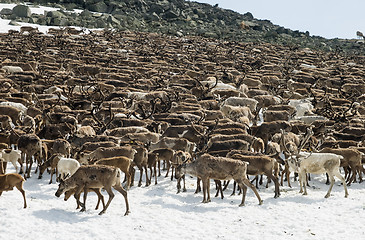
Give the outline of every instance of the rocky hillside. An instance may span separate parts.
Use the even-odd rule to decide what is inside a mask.
[[[295,47],[306,47],[328,51],[342,52],[352,54],[364,54],[365,50],[364,44],[360,41],[353,40],[327,39],[316,36],[310,36],[309,32],[294,31],[274,24],[267,20],[255,19],[251,13],[240,14],[236,12],[207,4],[180,0],[122,0],[118,1],[108,0],[101,1],[97,0],[30,0],[33,4],[38,4],[59,7],[60,11],[49,12],[44,15],[32,14],[26,10],[20,14],[9,10],[0,12],[2,18],[44,25],[71,26],[78,26],[88,28],[113,28],[124,30],[147,32],[154,32],[178,36],[195,35],[232,41],[249,42],[265,42]],[[81,14],[71,13],[66,10],[83,9]]]

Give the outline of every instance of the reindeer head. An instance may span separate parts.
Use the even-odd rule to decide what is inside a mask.
[[[65,192],[76,187],[76,186],[73,181],[68,180],[70,179],[64,180],[60,179],[60,183],[58,189],[55,194],[56,197],[59,197]]]

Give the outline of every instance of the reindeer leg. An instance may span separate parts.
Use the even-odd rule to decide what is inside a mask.
[[[247,186],[245,186],[241,180],[236,180],[234,181],[238,183],[237,184],[241,187],[242,191],[242,198],[241,202],[239,206],[240,207],[246,205],[244,204],[245,202],[245,198],[247,190]],[[248,181],[250,185],[254,186],[252,184],[252,183]]]
[[[161,174],[161,162],[158,158],[157,165],[158,163],[158,175],[160,178]]]
[[[337,171],[333,173],[335,174],[334,175],[341,180],[342,183],[344,187],[345,193],[345,198],[349,197],[348,196],[348,192],[345,179],[344,178],[340,173],[341,172]]]
[[[131,176],[128,170],[127,172],[126,170],[125,175],[126,180],[126,184],[125,187],[126,185],[126,190],[129,190],[131,185]]]
[[[30,178],[31,166],[32,168],[33,161],[31,156],[30,155],[28,159],[28,155],[27,157],[27,163],[29,164],[26,164],[26,170],[27,178]]]
[[[135,174],[135,170],[133,166],[130,166],[129,170],[130,178],[130,187],[134,186],[134,180]]]
[[[334,177],[332,173],[328,173],[331,183],[328,191],[326,195],[325,194],[325,198],[331,197],[330,196],[330,194],[333,187],[334,183],[335,182]]]
[[[23,181],[15,185],[16,187],[21,193],[23,197],[24,203],[24,208],[28,207],[27,206],[25,194],[25,192],[23,188]],[[0,196],[1,194],[3,192],[0,192]]]
[[[150,182],[150,179],[148,177],[148,173],[146,165],[144,168],[145,168],[146,183],[145,187],[146,186],[149,186]]]
[[[141,187],[142,183],[143,169],[142,167],[139,167],[140,173],[140,177],[138,185],[138,187]]]
[[[299,173],[299,181],[301,185],[301,190],[303,193],[304,194],[302,195],[307,195],[306,183],[307,181],[306,177],[306,173],[305,171],[301,171],[301,173]],[[304,189],[304,193],[302,189],[302,188],[303,187]]]
[[[100,190],[102,189],[98,188],[93,188],[92,190],[96,193],[98,197],[98,201],[96,206],[95,209],[96,211],[98,208],[101,200],[103,207],[104,208],[105,208],[105,204],[103,195],[102,195]]]
[[[169,172],[171,165],[170,161],[168,161],[166,160],[167,169],[167,173],[166,173],[165,177],[168,177]]]
[[[182,179],[183,177],[183,192],[184,192],[188,191],[186,189],[185,179],[185,175],[183,175]]]
[[[55,170],[51,169],[51,174],[50,175],[51,177],[49,183],[50,185],[52,182],[54,171]]]
[[[19,160],[18,161],[20,165],[19,175],[20,174],[24,173],[23,172],[23,164],[25,160],[25,153],[21,153],[21,159]]]
[[[249,182],[254,183],[252,182],[256,181],[256,188],[258,188],[258,175],[257,175]]]
[[[127,191],[125,191],[121,185],[115,185],[117,186],[113,186],[113,188],[122,194],[125,200],[126,207],[126,211],[124,215],[128,215],[130,213],[129,204],[127,196]],[[107,207],[106,207],[104,212],[105,212]],[[110,203],[109,200],[108,202]]]
[[[231,196],[235,195],[236,186],[236,184],[237,186],[236,181],[234,181],[233,186],[233,191],[231,195]]]
[[[174,171],[175,167],[172,166],[171,169],[171,181],[173,181]],[[176,171],[175,169],[175,173],[176,175]],[[160,174],[159,175],[160,177]]]
[[[200,180],[201,179],[197,178],[197,187],[195,193],[195,194],[201,191]]]
[[[279,182],[276,176],[272,175],[271,172],[267,172],[269,173],[266,173],[266,175],[268,178],[269,179],[273,181],[275,185],[275,193],[274,198],[278,198],[280,195]]]
[[[224,185],[223,189],[221,190],[225,191],[227,188],[229,184],[230,180],[226,181],[225,179],[223,186]]]
[[[263,175],[261,174],[260,176],[259,185],[262,185],[263,183]]]
[[[177,194],[180,193],[181,187],[180,180],[181,182],[181,176],[177,181]]]
[[[251,188],[255,194],[259,202],[259,205],[262,205],[263,202],[258,192],[257,191],[257,190],[253,184],[251,184],[247,178],[246,178],[242,180],[239,180],[239,181],[244,184],[241,184],[241,188],[243,192],[242,201],[240,205],[238,206],[244,205],[245,198],[247,190],[247,189],[246,185],[247,186]]]
[[[105,213],[107,209],[110,204],[110,203],[114,197],[114,194],[111,188],[112,187],[104,187],[107,192],[109,196],[108,201],[106,205],[103,209],[99,214],[100,215],[104,214]]]
[[[80,195],[83,189],[83,186],[77,186],[75,190],[74,199],[75,197],[77,204],[77,208],[75,209],[77,209],[81,206],[83,209],[84,207],[84,203],[83,203],[78,199],[80,199]]]
[[[81,210],[81,212],[86,211],[86,201],[88,192],[88,188],[87,185],[84,185],[84,194],[83,198],[84,204]]]
[[[203,199],[202,203],[207,203],[211,201],[210,198],[210,194],[209,189],[210,191],[209,182],[209,177],[208,179],[204,178],[203,180],[202,178],[203,188]]]

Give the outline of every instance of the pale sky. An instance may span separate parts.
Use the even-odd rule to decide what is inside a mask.
[[[273,23],[293,30],[308,31],[313,35],[329,38],[356,38],[356,31],[362,31],[365,35],[365,0],[307,0],[303,1],[289,0],[197,0],[197,2],[208,3],[212,5],[218,3],[220,8],[230,9],[242,13],[251,12],[256,19],[268,19]]]

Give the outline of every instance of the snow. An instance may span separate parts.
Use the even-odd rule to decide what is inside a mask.
[[[362,183],[353,183],[349,188],[349,197],[344,199],[344,190],[337,178],[330,198],[324,198],[329,186],[325,184],[325,175],[312,175],[312,179],[307,196],[302,196],[299,192],[298,182],[292,183],[292,188],[287,187],[286,181],[281,189],[281,197],[274,199],[274,186],[270,183],[269,188],[259,187],[258,191],[264,203],[260,206],[252,191],[248,189],[246,199],[246,206],[238,207],[241,200],[241,195],[230,196],[232,189],[232,182],[224,193],[224,199],[215,196],[214,184],[211,180],[211,193],[212,203],[202,203],[202,193],[194,194],[196,183],[196,178],[187,177],[187,192],[176,194],[176,180],[171,181],[169,177],[164,179],[164,170],[158,179],[158,184],[139,187],[133,186],[128,192],[131,213],[124,217],[125,207],[123,196],[114,190],[115,196],[108,209],[104,215],[97,215],[102,209],[94,210],[97,200],[96,194],[89,192],[87,202],[87,212],[76,211],[76,201],[72,198],[65,202],[62,197],[58,198],[54,195],[58,187],[56,183],[48,184],[50,175],[44,174],[43,179],[38,179],[36,174],[26,181],[24,185],[28,207],[24,210],[21,193],[17,190],[6,192],[0,197],[0,211],[2,215],[0,219],[0,239],[7,237],[14,239],[26,238],[31,239],[47,239],[51,238],[78,239],[141,239],[147,236],[151,239],[189,239],[286,239],[290,237],[294,239],[346,239],[350,236],[355,239],[363,237],[365,233],[362,219],[365,213],[365,202],[364,198],[365,190]],[[8,167],[8,172],[16,172],[10,163]],[[104,198],[108,199],[107,193],[103,192]],[[140,176],[137,170],[136,179]]]
[[[76,203],[72,197],[66,203],[62,197],[58,198],[54,195],[58,187],[56,183],[48,184],[50,176],[44,173],[43,179],[37,179],[37,175],[33,173],[32,177],[25,182],[24,186],[28,207],[23,210],[23,202],[21,194],[18,190],[4,192],[0,198],[0,239],[38,239],[102,239],[140,239],[145,238],[156,239],[294,239],[362,239],[365,234],[364,222],[365,210],[365,192],[364,183],[355,183],[349,186],[349,197],[344,199],[344,190],[337,178],[330,198],[324,198],[329,186],[325,185],[325,175],[312,175],[312,179],[307,196],[302,196],[299,192],[298,182],[292,183],[292,188],[287,187],[286,181],[281,189],[281,197],[274,199],[274,187],[272,182],[267,189],[262,186],[257,190],[264,201],[263,205],[258,205],[257,199],[249,188],[246,198],[246,206],[238,207],[241,200],[241,195],[230,196],[232,189],[232,182],[224,193],[224,199],[214,197],[214,182],[212,181],[211,194],[212,202],[206,204],[202,203],[202,193],[194,194],[197,179],[187,177],[187,191],[176,195],[176,180],[171,181],[170,178],[159,177],[158,184],[145,187],[132,187],[128,192],[131,213],[124,217],[125,207],[123,196],[114,190],[115,196],[104,216],[97,215],[101,210],[94,210],[97,200],[95,193],[89,193],[87,201],[87,212],[76,211]],[[0,20],[0,32],[6,32],[10,29],[18,29],[21,27],[9,26],[7,20]],[[15,172],[14,167],[8,164],[8,172]],[[0,9],[4,7],[11,8],[11,4],[0,4]],[[41,11],[49,8],[30,8],[34,11]],[[38,26],[41,31],[45,31],[50,27]],[[106,201],[109,196],[103,192]],[[138,170],[135,179],[139,178]]]
[[[15,30],[19,31],[21,26],[30,26],[34,27],[38,27],[38,31],[45,33],[47,32],[49,28],[61,28],[58,26],[47,26],[34,24],[19,22],[17,22],[20,26],[17,26],[9,25],[10,21],[5,19],[0,18],[0,33],[6,33],[10,30]],[[46,10],[47,11],[53,11],[60,10],[59,8],[55,8],[42,6],[36,6],[28,4],[25,4],[30,7],[31,13],[42,14],[44,14]],[[0,12],[2,8],[7,8],[12,9],[18,4],[12,4],[0,3]],[[83,10],[79,10],[75,9],[74,12],[79,13]],[[80,28],[76,27],[74,27],[78,29]]]

